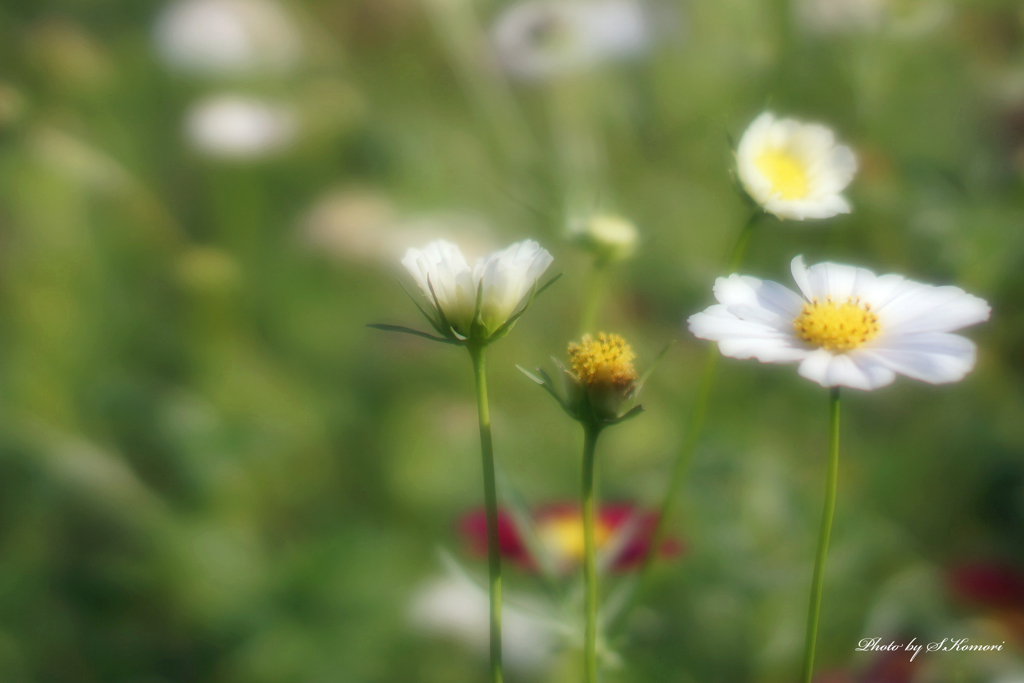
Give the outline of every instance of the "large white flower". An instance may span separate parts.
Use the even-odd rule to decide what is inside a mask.
[[[766,112],[756,118],[743,134],[736,152],[738,176],[746,192],[767,211],[782,219],[820,219],[851,211],[851,207],[841,193],[852,179],[857,167],[855,156],[849,147],[837,145],[832,131],[821,125],[804,123],[791,119],[776,119],[773,114]]]
[[[484,336],[488,337],[506,322],[552,261],[553,257],[535,241],[528,240],[514,244],[503,250],[479,259],[471,269],[458,246],[444,240],[438,240],[421,249],[410,248],[402,262],[434,308],[440,307],[440,311],[451,328],[464,338],[470,336],[473,329],[478,291],[481,295],[480,314],[484,329]]]
[[[987,320],[991,309],[986,302],[953,286],[932,286],[908,280],[896,273],[878,276],[866,269],[826,262],[806,268],[800,255],[791,264],[792,275],[803,296],[773,282],[736,274],[716,280],[714,291],[718,304],[688,318],[690,331],[697,337],[718,342],[721,354],[735,358],[754,358],[767,363],[799,362],[799,374],[824,386],[844,386],[868,390],[891,384],[897,373],[934,384],[961,380],[975,365],[976,349],[974,342],[950,332]]]

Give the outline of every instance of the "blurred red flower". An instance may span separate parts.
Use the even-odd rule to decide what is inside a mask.
[[[637,568],[650,547],[657,522],[657,513],[640,509],[629,502],[601,505],[595,520],[595,537],[598,553],[610,543],[616,544],[617,550],[610,566],[615,571],[623,572]],[[580,507],[574,503],[555,503],[532,510],[533,523],[539,541],[561,570],[569,570],[581,561],[583,556],[583,527]],[[511,514],[502,508],[498,514],[498,538],[500,551],[503,558],[523,568],[536,569],[537,565]],[[459,530],[471,552],[484,557],[487,550],[486,517],[482,507],[465,515],[459,520]],[[684,546],[677,538],[667,538],[661,543],[659,557],[672,557],[682,552]]]

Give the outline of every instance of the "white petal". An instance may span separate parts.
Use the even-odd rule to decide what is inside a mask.
[[[764,112],[755,119],[748,127],[741,138],[736,151],[737,170],[740,181],[744,188],[755,201],[762,205],[771,197],[771,183],[756,166],[756,160],[768,143],[768,136],[774,124],[774,116],[769,112]]]
[[[729,307],[738,306],[764,309],[764,315],[772,319],[776,318],[784,325],[791,326],[793,321],[800,313],[804,302],[799,295],[777,283],[752,277],[734,274],[726,278],[717,278],[714,287],[715,298],[722,304]]]
[[[761,322],[741,319],[732,314],[726,306],[714,305],[700,313],[695,314],[688,319],[689,330],[697,337],[719,342],[719,349],[723,355],[736,358],[756,358],[763,362],[792,362],[804,358],[809,351],[803,343],[790,331],[781,330],[777,327]]]
[[[841,354],[834,355],[823,349],[818,349],[806,357],[800,365],[798,371],[800,375],[825,387],[842,386],[865,390],[872,390],[889,384],[895,379],[895,373],[876,359],[859,353]]]
[[[843,303],[863,290],[869,288],[877,278],[874,273],[869,270],[852,266],[827,262],[814,265],[808,268],[803,265],[802,257],[798,256],[791,263],[791,269],[794,279],[804,295],[810,300],[826,301],[830,296],[834,302]]]
[[[970,340],[960,336],[943,332],[929,332],[900,336],[858,351],[864,355],[869,356],[894,371],[912,378],[935,384],[959,381],[974,367],[976,356],[976,345]]]
[[[837,195],[848,186],[857,170],[857,163],[855,153],[848,146],[837,146],[830,150],[813,164],[809,170],[808,174],[812,181],[811,194],[820,198],[829,195]]]
[[[991,309],[987,302],[953,286],[936,287],[911,281],[903,281],[894,290],[888,299],[876,309],[884,334],[902,334],[922,332],[949,332],[982,322],[989,318]]]

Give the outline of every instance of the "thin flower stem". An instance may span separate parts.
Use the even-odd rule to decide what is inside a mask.
[[[584,577],[586,587],[585,614],[585,640],[584,655],[585,677],[586,683],[597,683],[597,673],[596,644],[597,638],[598,589],[597,583],[594,526],[594,465],[596,444],[601,428],[593,425],[585,425],[582,467],[582,509],[584,528],[584,548],[585,552]]]
[[[595,332],[594,326],[607,283],[608,271],[607,261],[603,259],[595,259],[588,275],[585,286],[583,310],[581,317],[580,330],[581,335]]]
[[[702,432],[718,360],[720,355],[716,345],[708,348],[695,400],[690,411],[684,442],[673,463],[669,484],[661,505],[656,526],[642,561],[640,569],[624,608],[618,617],[617,626],[621,627],[640,598],[648,580],[651,568],[664,539],[675,504]],[[728,272],[733,274],[740,265],[747,246],[759,220],[764,214],[759,208],[751,216],[738,236],[728,258]]]
[[[839,456],[840,396],[839,387],[833,387],[830,392],[830,421],[829,458],[826,479],[825,497],[817,550],[813,574],[808,615],[804,657],[801,679],[802,683],[811,683],[813,672],[813,664],[820,611],[825,564],[835,506]]]
[[[502,683],[501,590],[501,566],[498,533],[498,518],[495,470],[486,381],[485,346],[470,345],[468,348],[473,361],[476,386],[483,471],[487,534],[490,607],[490,655],[491,683]]]

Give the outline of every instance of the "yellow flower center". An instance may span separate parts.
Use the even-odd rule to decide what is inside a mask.
[[[620,335],[598,333],[596,341],[588,335],[584,335],[580,344],[570,343],[568,350],[572,368],[578,379],[588,386],[609,383],[619,387],[625,387],[637,380],[637,374],[631,362],[635,357],[630,347]]]
[[[770,181],[772,188],[772,192],[778,194],[783,200],[793,200],[805,197],[808,191],[808,183],[805,165],[788,152],[780,150],[767,150],[757,157],[755,164],[760,171]]]
[[[556,556],[576,560],[583,560],[585,548],[584,533],[582,518],[579,514],[567,514],[557,516],[543,522],[539,527],[538,532],[541,540]],[[598,518],[594,526],[595,547],[600,548],[612,537],[612,529]]]
[[[805,304],[800,315],[795,319],[793,324],[798,336],[806,342],[828,350],[847,351],[857,348],[879,334],[878,316],[870,311],[870,304],[861,304],[859,299],[849,299],[846,303],[835,304],[830,297],[823,304],[816,299],[812,303]]]

